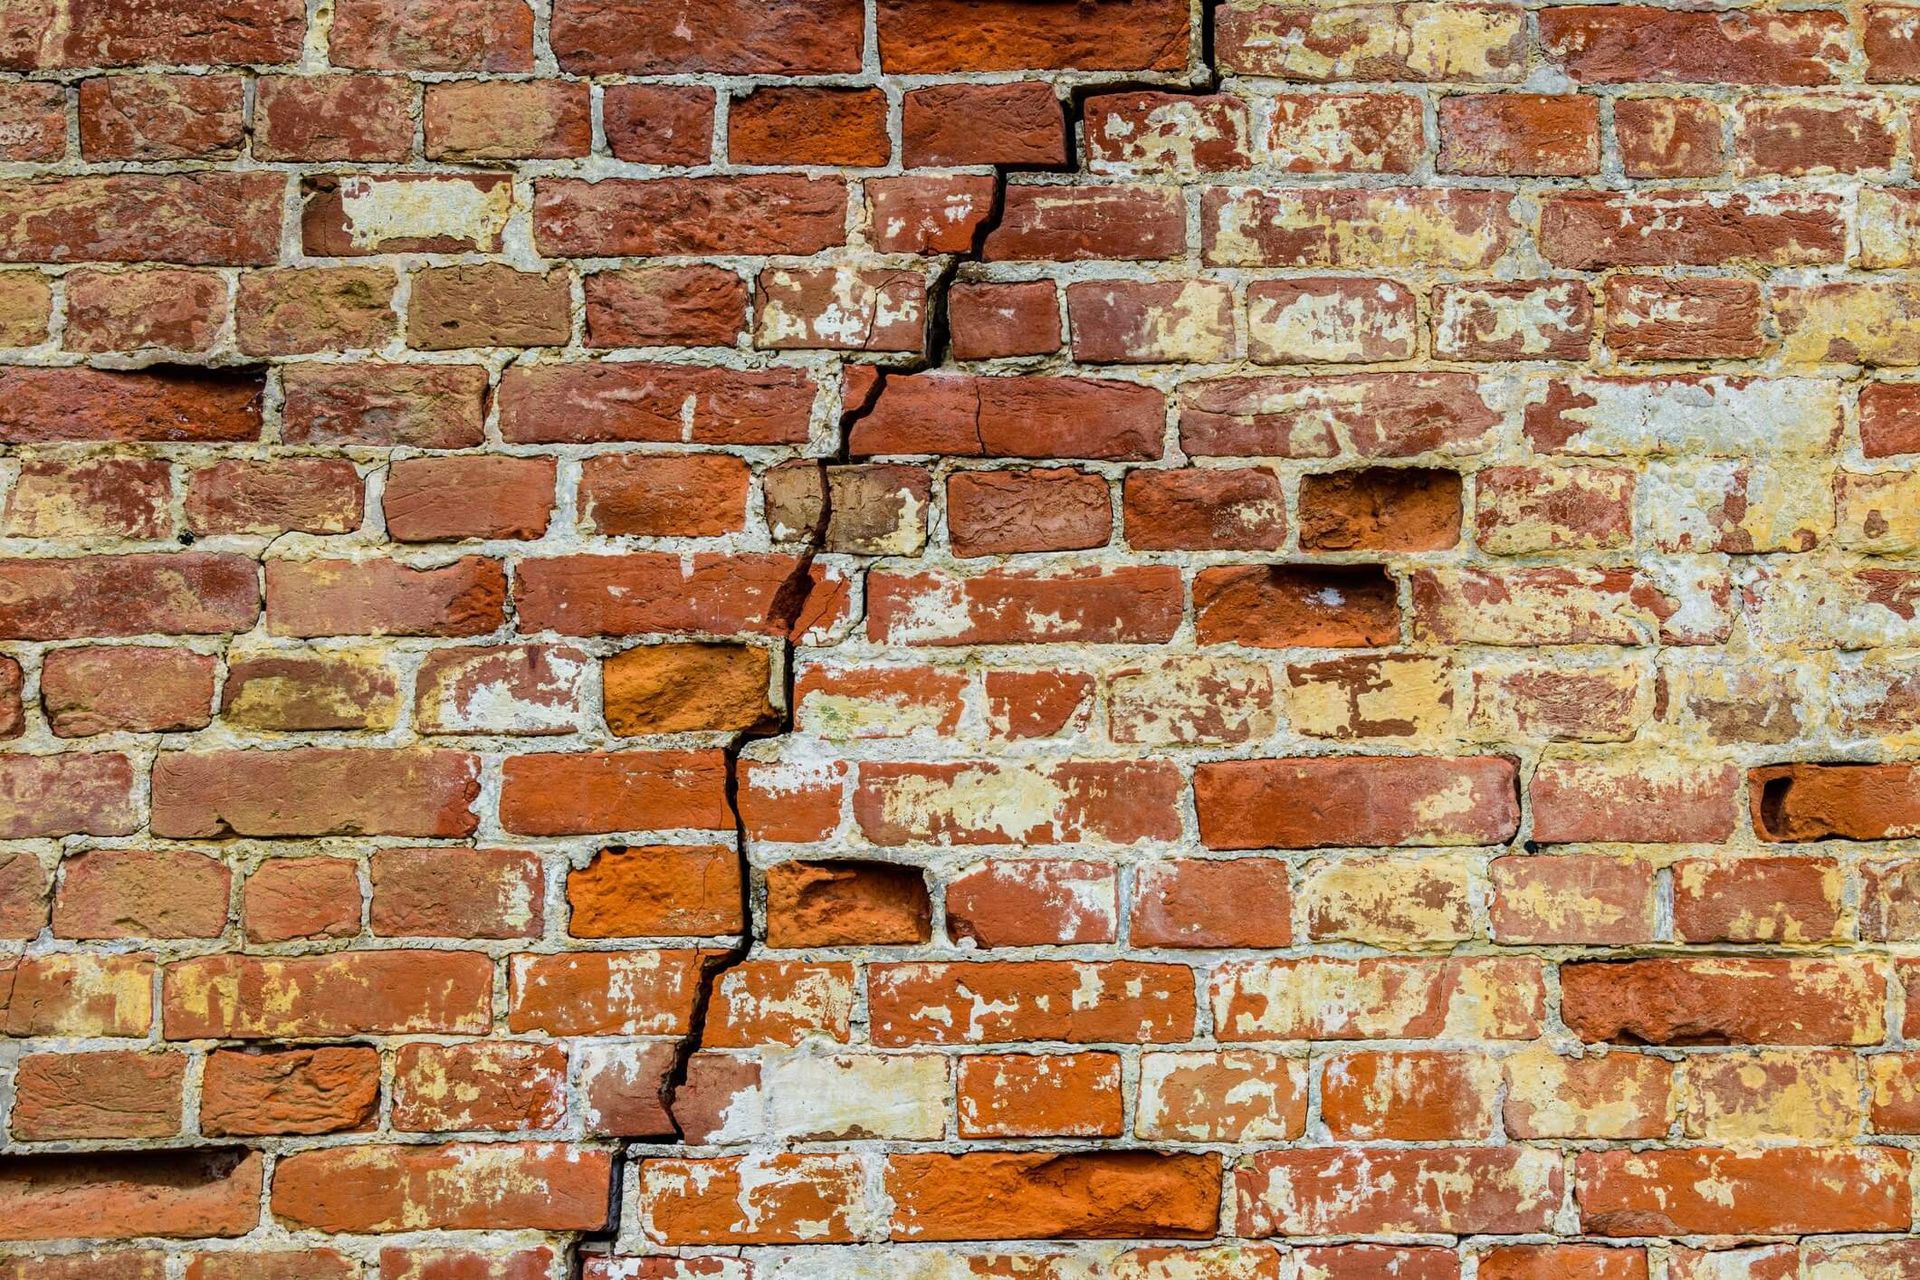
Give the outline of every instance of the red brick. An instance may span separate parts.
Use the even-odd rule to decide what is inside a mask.
[[[1914,788],[1914,768],[1903,764],[1813,764],[1770,766],[1751,771],[1748,787],[1755,828],[1763,840],[1794,841],[1833,839],[1879,840],[1897,837],[1915,824],[1915,805],[1920,802],[1920,792]]]
[[[431,936],[463,939],[531,937],[540,932],[543,915],[543,878],[540,860],[535,854],[502,850],[422,848],[379,850],[370,859],[372,933],[378,936]]]
[[[740,858],[734,850],[718,845],[660,845],[635,848],[616,847],[601,850],[588,866],[567,873],[566,891],[570,912],[567,932],[574,937],[701,937],[739,933],[744,927]],[[769,929],[780,917],[770,915]]]
[[[476,458],[402,459],[388,467],[382,507],[389,536],[399,542],[457,541],[464,539],[536,539],[545,532],[554,502],[555,462],[538,458]]]
[[[280,173],[203,173],[171,175],[129,174],[0,180],[0,262],[163,261],[194,265],[267,265],[277,260],[285,179]]]
[[[1906,1230],[1912,1221],[1907,1184],[1910,1156],[1882,1146],[1851,1148],[1782,1148],[1766,1151],[1732,1151],[1703,1148],[1665,1150],[1586,1152],[1575,1157],[1575,1175],[1582,1230],[1597,1235],[1698,1235],[1781,1234]]]
[[[516,1032],[539,1031],[558,1036],[609,1035],[683,1035],[690,1029],[703,965],[716,953],[692,948],[666,950],[580,952],[556,955],[521,955],[512,957],[507,1015],[508,1028]]]
[[[1498,1147],[1354,1148],[1329,1147],[1259,1153],[1236,1169],[1234,1185],[1241,1231],[1249,1235],[1336,1234],[1380,1231],[1514,1234],[1549,1230],[1564,1193],[1561,1163],[1558,1154],[1522,1146]],[[1447,1192],[1436,1196],[1427,1189],[1445,1185]]]
[[[845,73],[860,69],[862,21],[860,0],[716,0],[675,0],[663,5],[647,0],[557,0],[551,42],[564,70],[585,75],[621,74],[648,75],[700,72],[775,75]]]
[[[1658,958],[1616,962],[1571,963],[1561,967],[1563,1017],[1570,1029],[1584,1040],[1658,1044],[1866,1044],[1878,1042],[1885,1030],[1882,1002],[1886,979],[1876,963],[1852,959]]]
[[[639,1215],[648,1239],[663,1244],[767,1243],[780,1244],[847,1242],[857,1238],[855,1220],[863,1215],[865,1164],[858,1155],[776,1153],[765,1155],[695,1159],[657,1158],[643,1160],[638,1167]]]
[[[185,509],[188,528],[197,534],[233,534],[272,536],[287,532],[334,534],[353,532],[361,524],[363,483],[354,465],[344,459],[289,458],[263,462],[236,460],[217,462],[190,475]]]
[[[982,948],[1112,942],[1117,932],[1117,873],[1113,865],[1084,861],[1021,858],[991,859],[949,879],[945,897],[949,937],[957,941],[970,940]]]
[[[1733,766],[1695,765],[1664,758],[1651,762],[1546,760],[1535,772],[1530,791],[1534,813],[1533,839],[1543,843],[1575,843],[1580,842],[1717,843],[1726,839],[1733,829],[1738,807],[1739,773]]]
[[[1106,545],[1111,535],[1112,509],[1106,481],[1101,477],[1070,468],[957,471],[949,477],[947,491],[949,535],[955,555],[969,557],[1029,551],[1081,549]]]
[[[330,32],[329,53],[335,66],[382,70],[515,72],[533,70],[533,15],[514,0],[455,0],[424,7],[405,0],[339,0]]]
[[[963,1138],[1044,1136],[1115,1137],[1121,1134],[1122,1110],[1120,1059],[1109,1053],[1041,1055],[970,1055],[959,1059],[958,1095],[960,1132]]]
[[[781,863],[767,869],[767,945],[775,947],[825,947],[855,945],[909,945],[928,941],[931,911],[924,873],[915,868],[876,862],[826,861]]]
[[[522,631],[551,630],[570,635],[618,635],[691,632],[739,635],[778,635],[805,627],[779,614],[788,584],[809,567],[792,557],[775,554],[695,554],[687,567],[678,553],[637,552],[619,556],[585,555],[522,560],[517,571],[515,602]],[[809,570],[816,587],[824,580],[825,568],[816,564]]]
[[[1133,383],[1036,376],[988,377],[936,373],[887,379],[871,411],[858,421],[850,438],[853,456],[939,454],[963,457],[1064,457],[1121,460],[1155,459],[1161,456],[1165,398],[1160,391]]]
[[[263,1161],[261,1153],[228,1148],[199,1151],[128,1151],[108,1153],[12,1157],[0,1169],[0,1238],[15,1241],[79,1239],[232,1237],[245,1235],[259,1224]]]
[[[353,936],[361,929],[361,887],[355,862],[340,858],[268,858],[248,877],[243,888],[241,912],[247,939],[262,943]]]
[[[733,270],[698,264],[686,267],[651,266],[593,273],[585,278],[587,345],[608,348],[662,346],[734,346],[745,328],[749,295],[747,283]]]
[[[1440,143],[1438,167],[1441,172],[1507,176],[1573,176],[1597,173],[1600,164],[1599,99],[1590,96],[1511,93],[1458,95],[1441,98],[1438,108]]]
[[[593,1230],[605,1227],[612,1179],[612,1158],[607,1152],[507,1143],[434,1146],[372,1146],[304,1151],[284,1157],[276,1168],[271,1202],[272,1214],[284,1224],[335,1232],[391,1232],[423,1228]]]
[[[1244,101],[1228,95],[1203,96],[1147,91],[1099,94],[1085,99],[1083,112],[1088,169],[1092,172],[1130,175],[1165,173],[1183,175],[1244,169],[1251,166],[1253,149],[1250,109]],[[1060,160],[1037,162],[1059,164]]]
[[[163,971],[164,1035],[169,1039],[269,1039],[415,1033],[479,1034],[490,1024],[494,967],[489,957],[475,952],[424,950],[369,950],[284,958],[219,955],[175,962]]]
[[[1192,972],[1186,966],[1137,962],[1023,961],[1019,962],[874,964],[869,969],[869,1002],[872,1042],[878,1046],[1056,1041],[1075,1043],[1177,1043],[1190,1038],[1195,1010]]]
[[[1175,859],[1139,865],[1129,923],[1129,936],[1134,946],[1197,948],[1281,948],[1291,945],[1291,898],[1287,865],[1278,859],[1247,858],[1223,860]]]
[[[732,102],[729,109],[729,160],[738,165],[831,165],[847,167],[872,167],[886,164],[892,151],[886,125],[888,106],[885,96],[878,89],[857,89],[776,86],[760,88]]]
[[[1678,97],[1618,98],[1615,103],[1615,130],[1625,174],[1635,178],[1676,178],[1709,177],[1721,172],[1725,164],[1720,105],[1704,99]]]
[[[0,973],[5,973],[4,997],[0,997],[0,1027],[9,1037],[70,1036],[126,1038],[147,1036],[153,1024],[153,960],[146,955],[108,955],[71,952],[9,958],[0,962]]]
[[[378,1254],[379,1280],[541,1280],[552,1272],[553,1251],[545,1247],[503,1251],[488,1251],[451,1248],[383,1247]]]
[[[185,1273],[188,1280],[360,1280],[361,1270],[357,1261],[331,1249],[285,1250],[265,1250],[253,1248],[190,1255]]]
[[[903,164],[908,168],[988,164],[1062,166],[1067,162],[1064,117],[1060,103],[1051,87],[1034,81],[997,85],[951,84],[912,89],[904,95]]]
[[[202,1130],[212,1136],[252,1136],[329,1133],[370,1127],[376,1117],[380,1092],[380,1062],[376,1051],[364,1045],[258,1051],[222,1050],[209,1054],[204,1070],[200,1109]]]
[[[151,827],[156,834],[184,838],[218,838],[224,836],[309,836],[348,834],[454,837],[472,834],[477,821],[470,808],[479,791],[477,759],[462,752],[424,749],[387,750],[315,747],[280,751],[221,750],[164,754],[154,767]]]
[[[153,347],[190,352],[204,351],[214,345],[227,311],[227,283],[212,271],[186,270],[101,271],[82,269],[67,274],[68,324],[63,344],[70,350],[92,353]]]
[[[877,250],[892,253],[972,253],[981,228],[987,224],[996,198],[996,180],[989,176],[916,174],[897,178],[872,178],[865,184],[870,206],[870,235]]]
[[[1515,765],[1504,757],[1417,758],[1331,757],[1322,759],[1260,760],[1203,764],[1195,770],[1194,789],[1203,843],[1215,849],[1286,848],[1504,843],[1518,827],[1519,813]],[[1275,808],[1258,801],[1278,788],[1312,797],[1297,807]],[[1463,790],[1474,798],[1470,809],[1447,808],[1448,818],[1435,811],[1434,798]]]
[[[1047,354],[1058,350],[1061,340],[1058,293],[1051,281],[1009,283],[956,283],[950,287],[946,301],[953,358],[964,360],[985,359],[1003,356]]]
[[[0,87],[0,109],[9,121],[9,128],[0,139],[0,160],[25,163],[57,161],[64,157],[67,140],[65,88],[60,83],[48,81],[12,81]],[[0,59],[7,59],[9,30],[0,26]]]
[[[466,162],[524,159],[555,159],[584,156],[591,150],[591,105],[588,85],[568,82],[504,82],[456,81],[427,85],[424,103],[425,156],[429,159]]]
[[[1868,457],[1888,457],[1920,451],[1920,385],[1892,383],[1868,383],[1861,390],[1859,401],[1861,442],[1864,455]]]
[[[1397,1052],[1368,1051],[1344,1054],[1328,1059],[1323,1069],[1321,1114],[1331,1136],[1342,1141],[1426,1141],[1487,1138],[1494,1128],[1496,1095],[1500,1082],[1500,1069],[1491,1059],[1472,1053],[1417,1050]]]
[[[1278,550],[1286,541],[1285,501],[1277,475],[1263,468],[1241,469],[1137,470],[1127,474],[1123,494],[1127,542],[1136,549],[1211,550]]]
[[[1155,260],[1181,256],[1185,245],[1185,215],[1176,191],[1169,188],[1142,186],[1073,187],[1038,184],[1009,184],[1004,192],[1002,218],[986,239],[984,251],[986,261]]]
[[[57,23],[46,0],[33,0],[10,11],[0,29],[0,65],[10,69],[129,66],[149,63],[201,65],[290,63],[299,60],[305,23],[300,0],[213,0],[192,12],[107,0],[82,0],[59,7]]]
[[[536,245],[542,253],[558,257],[653,256],[687,254],[810,254],[843,243],[847,192],[842,180],[786,174],[587,182],[575,179],[541,179],[535,183],[534,228]],[[690,208],[702,213],[689,218]]]
[[[1178,627],[1182,608],[1179,574],[1167,566],[1134,566],[1107,571],[1085,570],[1053,574],[1011,569],[986,571],[966,578],[938,571],[907,575],[876,571],[869,578],[868,635],[875,641],[913,645],[1028,643],[1165,643]]]
[[[1893,164],[1899,146],[1895,118],[1886,105],[1869,98],[1808,97],[1802,98],[1744,98],[1734,104],[1733,165],[1737,176],[1800,176],[1887,170]]]
[[[1748,84],[1814,85],[1830,82],[1847,62],[1849,39],[1845,15],[1827,11],[1752,14],[1724,11],[1679,11],[1634,4],[1559,6],[1541,17],[1543,51],[1582,83],[1667,82],[1730,82]]]
[[[1772,266],[1811,265],[1842,260],[1846,231],[1839,207],[1832,197],[1817,194],[1743,195],[1724,193],[1673,192],[1653,194],[1568,193],[1549,196],[1542,200],[1540,242],[1542,255],[1556,266],[1578,270],[1616,266],[1729,265],[1744,263]]]
[[[21,1057],[15,1072],[10,1128],[15,1139],[30,1141],[115,1138],[165,1138],[180,1133],[186,1056],[178,1054],[110,1051],[95,1053],[38,1053]]]
[[[926,282],[920,273],[889,270],[864,271],[850,268],[768,268],[759,274],[755,292],[755,346],[771,350],[856,350],[882,352],[918,352],[924,343]]]
[[[0,938],[10,941],[26,941],[38,935],[48,920],[49,874],[34,854],[22,852],[0,857]]]
[[[619,160],[640,163],[683,166],[698,165],[710,158],[713,146],[714,95],[711,90],[692,86],[635,84],[605,85],[602,104],[604,132],[611,152]]]
[[[486,1130],[506,1132],[552,1129],[564,1119],[566,1108],[567,1052],[562,1046],[517,1042],[485,1042],[462,1044],[403,1044],[395,1056],[393,1127],[399,1131],[422,1132]]]
[[[1866,9],[1862,42],[1868,65],[1867,80],[1878,83],[1912,83],[1920,79],[1920,35],[1913,24],[1915,15],[1911,7],[1893,4],[1873,4]]]
[[[289,161],[405,161],[412,151],[413,126],[410,114],[414,91],[408,81],[400,76],[344,75],[340,76],[262,76],[256,82],[253,154],[257,159]]]
[[[53,755],[0,754],[0,840],[85,834],[101,836],[128,835],[139,827],[134,807],[132,765],[126,755],[102,752]]]
[[[877,20],[882,68],[889,73],[912,74],[1033,69],[1170,71],[1185,67],[1189,42],[1189,12],[1179,0],[1104,0],[1095,19],[1080,10],[1037,10],[1019,0],[879,0]]]
[[[227,922],[230,874],[221,859],[183,850],[95,850],[82,851],[65,859],[53,907],[52,927],[55,937],[97,939],[131,937],[158,938],[203,938],[220,936]]]
[[[887,1160],[887,1190],[893,1205],[892,1228],[894,1239],[943,1240],[1053,1238],[1212,1237],[1218,1225],[1221,1159],[1216,1155],[1110,1151],[892,1155]]]
[[[1751,281],[1713,278],[1676,280],[1663,277],[1615,275],[1608,280],[1606,299],[1607,322],[1606,345],[1620,358],[1630,360],[1745,358],[1762,354],[1767,344],[1761,330],[1762,306],[1758,286]]]
[[[1326,551],[1368,550],[1387,551],[1443,550],[1458,544],[1461,515],[1461,477],[1453,471],[1410,468],[1368,468],[1302,476],[1299,502],[1300,540],[1303,549]]]
[[[154,540],[172,535],[172,482],[170,469],[165,462],[141,459],[99,459],[68,462],[23,462],[6,503],[3,526],[10,536],[56,540],[127,539]]]
[[[504,623],[505,573],[499,561],[471,555],[437,568],[417,568],[391,560],[273,560],[266,565],[267,629],[274,635],[302,637],[344,635],[474,636],[493,631]]]
[[[714,985],[715,1017],[703,1043],[719,1048],[744,1048],[757,1045],[794,1046],[818,1037],[846,1044],[851,1038],[855,972],[851,964],[768,960],[748,961],[727,970]]]
[[[264,377],[256,372],[170,369],[124,372],[75,368],[9,368],[0,370],[0,444],[32,444],[65,441],[237,442],[257,439],[261,432]]]
[[[1042,671],[989,671],[984,680],[990,736],[1001,741],[1051,737],[1084,728],[1090,719],[1095,681],[1086,673]]]
[[[1676,937],[1687,942],[1767,942],[1806,943],[1838,940],[1842,935],[1842,892],[1844,879],[1840,864],[1830,858],[1786,857],[1728,859],[1684,859],[1674,865],[1674,928]]]
[[[725,765],[718,751],[660,751],[516,756],[506,762],[501,799],[501,823],[507,830],[530,835],[553,835],[642,830],[731,830],[735,822],[724,792]]]
[[[455,365],[411,366],[375,364],[303,364],[283,366],[284,436],[288,443],[455,449],[478,445],[482,439],[487,373],[483,367]]]
[[[1400,633],[1396,585],[1378,566],[1269,565],[1201,569],[1193,587],[1197,639],[1203,645],[1240,644],[1261,648],[1304,646],[1328,648],[1375,647],[1396,642]]]
[[[1639,1249],[1606,1247],[1582,1244],[1558,1245],[1512,1245],[1495,1247],[1480,1257],[1478,1274],[1486,1280],[1558,1280],[1562,1277],[1579,1276],[1594,1280],[1646,1280],[1648,1273],[1647,1254]]]
[[[1275,377],[1236,377],[1191,381],[1182,389],[1179,425],[1182,448],[1194,456],[1329,457],[1346,450],[1367,458],[1404,457],[1433,451],[1478,452],[1501,421],[1474,375],[1450,370],[1414,373],[1368,373],[1307,378]]]
[[[816,386],[801,370],[781,369],[745,371],[627,362],[516,366],[502,377],[499,395],[501,432],[509,443],[677,442],[688,438],[697,443],[732,444],[798,443],[805,440]]]
[[[243,82],[239,76],[174,75],[130,75],[90,78],[79,85],[79,122],[82,155],[89,161],[204,159],[233,159],[239,155],[243,140]]]

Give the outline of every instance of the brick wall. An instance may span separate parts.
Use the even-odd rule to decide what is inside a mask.
[[[1895,1280],[1920,1273],[1909,1144],[1920,1131],[1920,906],[1920,382],[1918,8],[1007,0],[0,0],[0,1108],[0,1280]]]

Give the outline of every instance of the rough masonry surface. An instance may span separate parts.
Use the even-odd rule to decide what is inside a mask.
[[[1885,3],[1718,6],[1137,0],[0,0],[0,1280],[1911,1280],[1920,1077],[1920,646],[1920,9]]]

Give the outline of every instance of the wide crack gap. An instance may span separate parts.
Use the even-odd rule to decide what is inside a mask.
[[[1005,222],[1009,177],[1017,172],[1084,176],[1086,104],[1094,97],[1145,91],[1177,97],[1204,97],[1217,92],[1221,80],[1215,52],[1216,3],[1200,0],[1197,17],[1198,54],[1185,83],[1138,79],[1116,79],[1069,86],[1063,105],[1069,159],[1063,165],[993,165],[991,202],[964,252],[946,255],[927,286],[925,336],[919,356],[889,364],[843,364],[842,369],[871,369],[872,377],[841,410],[831,451],[814,461],[818,470],[819,514],[799,551],[796,568],[776,593],[769,615],[781,639],[780,669],[783,686],[778,718],[765,728],[738,733],[725,749],[725,796],[734,819],[743,929],[738,942],[705,962],[692,1006],[689,1031],[676,1048],[675,1061],[661,1088],[661,1103],[674,1131],[668,1137],[623,1139],[616,1161],[608,1230],[584,1235],[576,1242],[573,1275],[579,1275],[587,1255],[613,1252],[621,1227],[622,1193],[630,1166],[653,1150],[685,1145],[685,1128],[674,1111],[679,1093],[686,1085],[694,1056],[704,1047],[713,999],[725,974],[749,960],[766,924],[756,913],[748,829],[740,804],[742,754],[751,744],[792,735],[795,725],[795,672],[799,627],[816,586],[813,573],[817,557],[827,550],[834,508],[829,468],[852,462],[852,436],[858,424],[877,410],[890,379],[947,368],[951,343],[950,292],[966,265],[986,263],[986,243]]]

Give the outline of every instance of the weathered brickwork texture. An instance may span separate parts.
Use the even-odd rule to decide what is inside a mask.
[[[1451,0],[0,0],[0,1280],[1911,1280],[1920,1083],[1920,9],[1881,3],[1700,7]]]

